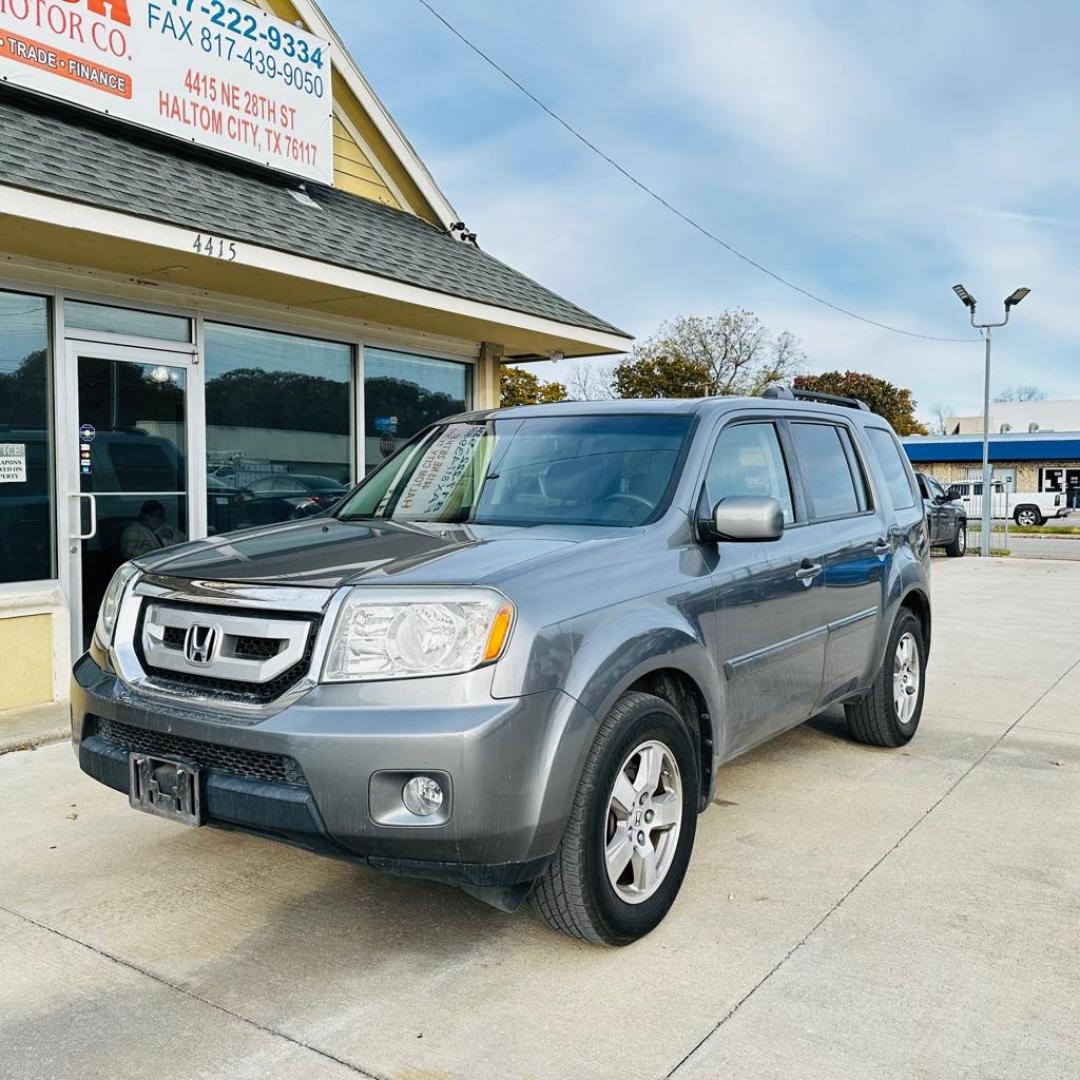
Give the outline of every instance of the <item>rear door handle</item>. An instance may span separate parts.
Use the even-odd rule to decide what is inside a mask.
[[[803,563],[795,573],[796,579],[809,583],[815,577],[823,571],[823,564],[819,563],[811,563],[805,559]]]
[[[874,554],[878,556],[888,555],[892,549],[891,544],[885,540],[879,540],[873,549]]]

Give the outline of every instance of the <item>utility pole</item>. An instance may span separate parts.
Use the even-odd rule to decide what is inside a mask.
[[[991,329],[1002,327],[1008,323],[1011,309],[1020,303],[1030,292],[1030,288],[1022,287],[1017,289],[1004,300],[1005,318],[998,322],[975,323],[976,301],[962,284],[957,284],[952,289],[964,305],[969,309],[971,326],[982,331],[985,342],[984,408],[983,417],[982,499],[981,506],[980,552],[983,557],[989,557],[991,549],[992,507],[992,473],[989,454],[991,354]]]

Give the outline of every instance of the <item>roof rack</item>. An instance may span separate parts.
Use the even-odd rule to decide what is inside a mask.
[[[777,385],[768,387],[761,394],[762,398],[807,401],[829,404],[858,409],[869,412],[871,411],[866,402],[856,398],[805,389],[795,389],[785,386]]]

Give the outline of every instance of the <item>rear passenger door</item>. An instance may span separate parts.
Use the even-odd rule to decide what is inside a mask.
[[[872,660],[879,614],[882,609],[886,566],[891,550],[885,518],[873,499],[864,462],[852,429],[841,421],[793,418],[788,427],[800,468],[810,515],[810,529],[822,551],[824,564],[823,603],[827,635],[825,662],[818,708],[841,697],[865,684],[865,675]]]
[[[704,481],[708,508],[729,496],[764,495],[776,497],[784,510],[785,530],[780,540],[764,543],[720,542],[714,574],[716,623],[712,643],[717,652],[717,665],[725,676],[725,718],[728,755],[745,750],[775,733],[807,719],[820,693],[827,631],[822,594],[825,556],[820,537],[807,527],[807,513],[792,468],[789,451],[781,437],[781,420],[756,417],[729,421],[716,440]]]

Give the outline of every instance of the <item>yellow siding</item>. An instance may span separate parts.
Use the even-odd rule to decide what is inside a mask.
[[[53,701],[53,649],[51,615],[41,614],[0,619],[0,655],[4,658],[0,668],[0,711]]]
[[[371,159],[336,116],[334,120],[334,185],[349,192],[381,203],[410,211],[436,224],[441,224],[437,215],[360,104],[353,96],[338,72],[331,74],[335,106],[342,111],[376,158],[384,174],[389,176],[406,201],[404,207],[373,166]],[[291,22],[303,24],[290,0],[247,0]]]
[[[335,186],[355,194],[401,209],[399,204],[381,177],[371,165],[370,161],[342,123],[335,117],[333,122],[334,134],[334,178]]]

